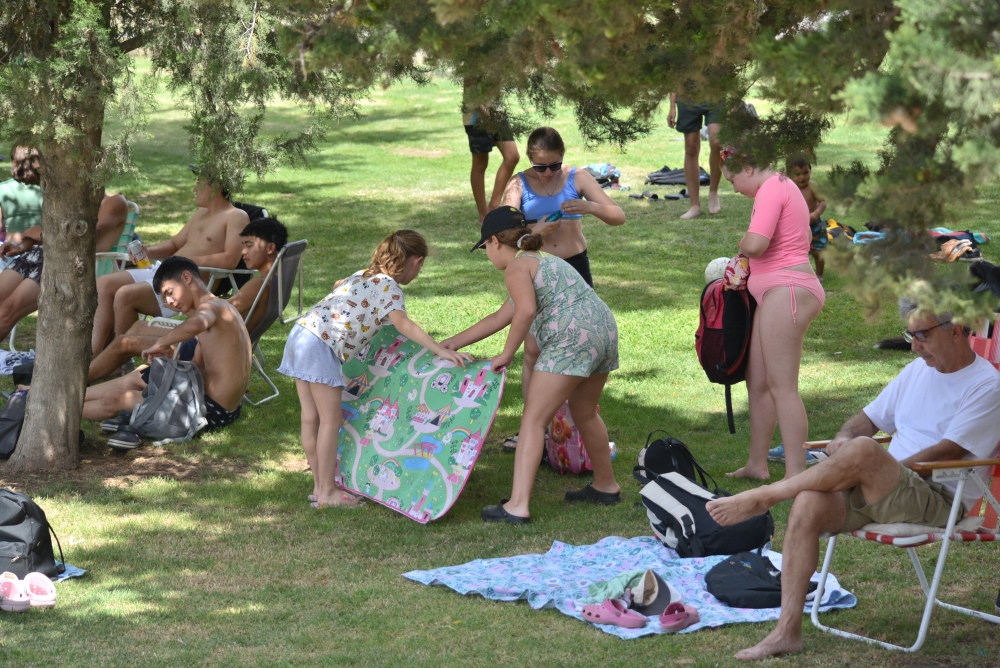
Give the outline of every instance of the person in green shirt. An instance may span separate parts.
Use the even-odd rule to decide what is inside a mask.
[[[7,239],[15,243],[20,242],[22,233],[29,228],[40,224],[43,200],[43,196],[40,186],[40,155],[37,150],[22,146],[14,146],[11,156],[11,179],[0,182],[0,228]]]

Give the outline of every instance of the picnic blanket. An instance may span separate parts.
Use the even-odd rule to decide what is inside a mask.
[[[473,561],[463,565],[404,573],[403,577],[422,584],[446,586],[463,595],[476,594],[495,601],[526,600],[534,609],[553,608],[582,621],[581,610],[588,597],[588,586],[611,579],[624,572],[652,568],[680,592],[681,601],[698,609],[701,621],[682,632],[743,622],[758,622],[779,619],[780,608],[758,609],[731,608],[720,602],[704,588],[704,575],[725,556],[683,559],[652,536],[630,538],[606,537],[593,545],[575,546],[556,541],[547,553]],[[828,579],[821,610],[853,607],[858,601],[853,594],[842,589],[832,573]],[[663,632],[655,618],[651,618],[646,628],[630,629],[608,625],[594,625],[604,632],[627,639]],[[780,553],[764,551],[777,568],[781,567]]]
[[[471,362],[462,368],[432,354],[426,348],[410,341],[391,326],[383,327],[367,348],[343,367],[345,382],[342,406],[344,422],[339,438],[340,482],[346,488],[423,524],[444,515],[456,501],[474,467],[501,401],[505,375],[490,372],[490,360]]]

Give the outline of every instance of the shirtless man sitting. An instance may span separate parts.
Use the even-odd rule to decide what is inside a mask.
[[[248,269],[259,271],[260,275],[247,282],[229,301],[238,311],[245,320],[248,331],[252,332],[265,314],[269,297],[269,286],[265,286],[257,307],[253,313],[248,313],[264,281],[264,276],[270,271],[278,253],[287,241],[288,233],[284,225],[275,218],[264,218],[250,222],[240,234],[242,241],[242,257]],[[120,334],[90,363],[88,384],[109,376],[132,358],[153,345],[162,333],[163,329],[138,320],[125,334]],[[200,349],[196,347],[192,361],[201,368],[202,364]],[[101,427],[106,431],[117,430],[111,426],[114,421],[109,421]]]
[[[251,342],[242,318],[234,306],[210,293],[200,277],[197,265],[187,258],[176,256],[162,261],[154,276],[154,288],[169,308],[187,315],[188,319],[178,326],[166,332],[151,346],[141,353],[144,360],[172,354],[174,346],[197,336],[202,353],[202,364],[208,424],[206,429],[214,429],[230,424],[240,416],[242,398],[248,386],[251,370]],[[144,365],[126,376],[90,387],[86,393],[83,408],[84,419],[102,420],[132,409],[142,401],[142,391],[147,386],[148,367]],[[141,437],[123,427],[108,443],[117,449],[130,449],[140,445]]]
[[[1000,374],[989,362],[975,354],[969,345],[968,333],[947,314],[933,315],[916,311],[913,304],[904,303],[900,310],[909,325],[904,335],[921,359],[912,361],[867,407],[846,422],[826,448],[830,456],[812,468],[782,481],[709,502],[705,507],[722,526],[736,524],[780,502],[794,498],[782,549],[783,554],[781,612],[776,628],[758,644],[735,654],[737,659],[759,659],[803,650],[802,623],[808,584],[818,562],[818,541],[822,535],[857,530],[869,523],[909,523],[945,527],[958,483],[927,480],[911,468],[915,463],[964,459],[989,459],[997,456],[1000,431]],[[962,503],[966,512],[982,495],[971,481],[964,489]],[[871,438],[879,431],[894,434],[888,452]],[[976,471],[985,480],[988,468],[983,466]]]
[[[170,239],[145,249],[151,261],[176,256],[188,257],[199,266],[235,268],[239,262],[241,251],[240,233],[250,221],[245,212],[233,206],[219,186],[204,179],[199,179],[194,189],[195,201],[199,208],[181,230]],[[177,313],[163,303],[152,287],[152,280],[159,263],[155,262],[150,268],[118,272],[101,277],[97,280],[98,301],[92,337],[92,355],[97,356],[110,341],[115,333],[123,333],[137,320],[139,313],[168,317]]]
[[[0,273],[0,340],[6,337],[21,319],[37,310],[44,256],[42,227],[35,225],[16,235],[16,240],[5,241],[0,248],[0,255],[5,258],[16,257],[9,266]],[[105,196],[98,210],[96,252],[113,251],[122,233],[128,216],[127,200],[120,194]]]

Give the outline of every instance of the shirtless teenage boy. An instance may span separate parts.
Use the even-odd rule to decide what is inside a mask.
[[[269,296],[269,287],[265,287],[254,313],[248,314],[266,275],[270,270],[278,253],[287,241],[287,228],[275,218],[264,218],[253,221],[241,232],[243,260],[248,269],[259,271],[260,275],[247,282],[229,301],[239,312],[246,322],[248,331],[253,331],[265,314]],[[142,321],[136,321],[125,334],[118,334],[111,343],[90,363],[88,383],[92,383],[113,373],[129,360],[154,344],[164,330]],[[193,360],[201,369],[202,364],[200,348],[195,348]]]
[[[175,256],[189,257],[196,265],[229,268],[235,268],[239,261],[241,252],[241,239],[239,235],[249,222],[247,214],[233,205],[217,185],[200,178],[194,189],[197,211],[178,233],[168,240],[146,249],[149,259],[154,260]],[[152,279],[159,263],[154,263],[152,267],[118,272],[101,277],[97,280],[98,301],[92,337],[92,352],[96,357],[109,342],[115,332],[124,333],[138,317],[137,312],[168,317],[177,313],[165,306],[152,288]]]
[[[202,353],[202,373],[204,382],[208,424],[207,429],[219,428],[239,418],[242,398],[248,385],[251,369],[251,342],[242,318],[234,306],[210,293],[200,278],[197,265],[185,257],[172,257],[162,261],[154,277],[154,285],[168,307],[188,315],[188,319],[177,327],[166,332],[151,346],[141,353],[144,360],[173,353],[173,346],[197,336]],[[142,400],[141,394],[147,383],[148,367],[144,366],[126,376],[90,387],[85,396],[83,415],[84,419],[100,420],[113,417],[123,410],[130,410]],[[133,436],[134,444],[115,444],[120,448],[136,447],[139,443],[139,437],[122,429],[116,436]]]
[[[42,229],[40,225],[35,225],[16,235],[17,241],[7,241],[0,245],[0,257],[16,257],[7,268],[0,272],[0,339],[5,338],[16,324],[25,316],[37,310],[41,276],[44,262]],[[96,229],[97,237],[96,252],[111,251],[117,243],[125,226],[128,212],[127,201],[121,194],[105,196],[99,208]]]

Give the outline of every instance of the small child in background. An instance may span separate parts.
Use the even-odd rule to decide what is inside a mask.
[[[341,403],[343,386],[342,365],[352,359],[390,321],[400,333],[441,357],[462,367],[471,356],[443,348],[407,316],[401,288],[416,278],[428,253],[427,244],[420,234],[411,230],[399,230],[385,238],[374,251],[369,267],[337,282],[333,291],[298,321],[289,334],[279,372],[295,379],[301,410],[301,436],[303,448],[314,478],[313,493],[307,497],[313,508],[360,505],[361,500],[343,490],[337,483],[338,471],[337,455],[339,431],[343,421]]]
[[[622,494],[612,469],[607,429],[596,408],[610,371],[618,368],[618,332],[613,313],[571,265],[561,258],[540,251],[544,239],[530,229],[523,213],[515,207],[503,206],[491,211],[483,221],[481,239],[472,250],[483,248],[494,268],[503,271],[509,297],[497,312],[441,343],[454,351],[484,339],[509,326],[503,351],[492,359],[491,368],[495,373],[509,364],[529,333],[536,338],[541,351],[528,384],[515,458],[511,498],[483,508],[480,515],[484,521],[524,524],[530,521],[529,500],[544,447],[544,432],[560,406],[568,400],[570,411],[593,466],[594,481],[580,489],[566,491],[565,501],[611,505],[619,502]]]
[[[815,259],[817,277],[822,281],[825,264],[821,251],[827,246],[828,238],[825,221],[820,218],[826,207],[826,200],[818,193],[815,183],[811,181],[811,163],[805,154],[800,153],[789,158],[786,162],[786,173],[799,188],[808,206],[810,213],[810,227],[812,238],[810,249],[810,256]]]

